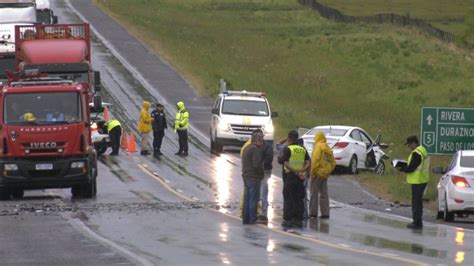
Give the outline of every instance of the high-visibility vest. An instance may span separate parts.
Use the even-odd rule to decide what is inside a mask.
[[[175,129],[180,130],[184,130],[188,128],[189,113],[185,110],[181,111],[179,111],[176,115],[175,125]]]
[[[429,178],[429,164],[427,152],[425,148],[421,145],[419,145],[416,149],[411,152],[408,158],[408,165],[410,164],[412,157],[413,153],[417,153],[419,154],[421,158],[421,162],[419,166],[415,169],[415,171],[407,174],[407,183],[412,184],[423,184],[428,182]]]
[[[305,162],[306,149],[299,145],[293,144],[288,146],[290,150],[290,157],[288,162],[291,167],[296,170],[301,170],[304,168]],[[285,168],[286,173],[290,172],[291,171]]]
[[[121,126],[120,122],[118,120],[114,119],[107,121],[107,131],[109,132],[114,128],[117,126]]]

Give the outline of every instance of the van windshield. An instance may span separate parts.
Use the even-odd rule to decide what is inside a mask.
[[[79,92],[42,92],[40,93],[14,93],[6,95],[4,106],[4,120],[6,124],[11,124],[24,125],[22,124],[35,125],[64,124],[76,123],[80,122],[82,118],[81,113]]]
[[[36,15],[36,11],[35,7],[33,3],[0,3],[0,23],[12,23],[16,22],[29,23],[36,23],[37,18]]]
[[[269,113],[266,101],[260,101],[238,100],[234,100],[226,99],[223,103],[222,110],[222,114],[237,115],[260,116],[268,116]]]

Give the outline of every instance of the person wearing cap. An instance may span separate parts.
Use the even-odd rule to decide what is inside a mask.
[[[108,135],[109,133],[112,149],[112,153],[111,151],[110,155],[115,156],[119,154],[122,131],[121,123],[116,119],[110,119],[103,125],[108,128],[107,129]]]
[[[178,111],[175,118],[175,122],[174,131],[178,133],[179,143],[179,150],[174,154],[177,155],[184,156],[188,156],[188,137],[187,133],[189,118],[189,114],[185,107],[185,103],[181,101],[176,104]]]
[[[155,105],[155,109],[151,112],[152,121],[153,137],[153,155],[154,157],[158,157],[162,154],[160,148],[161,150],[162,141],[164,137],[165,133],[165,129],[167,128],[166,116],[164,112],[164,107],[162,104],[158,103]]]
[[[283,220],[282,227],[302,227],[304,208],[304,204],[303,202],[305,194],[304,180],[306,179],[306,172],[310,166],[310,158],[305,148],[297,143],[298,141],[298,134],[296,130],[291,130],[288,134],[287,142],[288,146],[284,147],[282,153],[278,158],[278,162],[283,165],[283,199],[284,203],[283,210]]]
[[[253,224],[257,223],[257,207],[259,199],[261,181],[264,177],[264,161],[262,149],[263,145],[264,145],[263,134],[254,131],[251,136],[251,142],[243,149],[242,158],[242,176],[244,184],[244,197],[243,201],[242,224]]]
[[[423,225],[422,221],[423,207],[423,194],[429,179],[429,163],[426,149],[420,144],[416,135],[408,136],[405,144],[412,150],[408,158],[406,166],[396,167],[399,171],[407,173],[406,179],[407,183],[411,185],[412,199],[412,210],[413,222],[407,225],[408,228],[415,229],[422,229]]]

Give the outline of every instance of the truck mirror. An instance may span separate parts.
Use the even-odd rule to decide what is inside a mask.
[[[100,72],[98,71],[94,71],[94,84],[95,92],[97,92],[101,90],[101,83]]]
[[[95,95],[93,98],[93,112],[97,112],[98,113],[103,112],[104,108],[102,106],[102,100],[100,95]]]
[[[54,15],[53,14],[52,19],[53,19],[52,24],[58,24],[58,16]]]
[[[278,112],[272,112],[271,115],[272,119],[274,117],[278,117]]]

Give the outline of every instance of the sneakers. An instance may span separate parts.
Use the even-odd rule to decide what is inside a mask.
[[[264,221],[268,221],[268,218],[266,216],[262,215],[261,215],[257,218],[260,220]]]
[[[407,224],[407,228],[412,229],[418,230],[423,228],[423,225],[421,224],[409,223],[411,224]]]
[[[328,219],[331,217],[328,215],[322,215],[318,217],[321,219]]]
[[[177,155],[181,156],[183,154],[180,152],[176,152],[175,155]]]
[[[302,221],[298,220],[294,220],[292,223],[293,227],[298,228],[302,228],[303,226],[303,225]]]
[[[263,220],[259,218],[260,219],[257,219],[255,223],[258,224],[267,225],[268,223],[268,221],[264,220]]]
[[[188,156],[188,152],[184,152],[180,155],[184,156]]]

